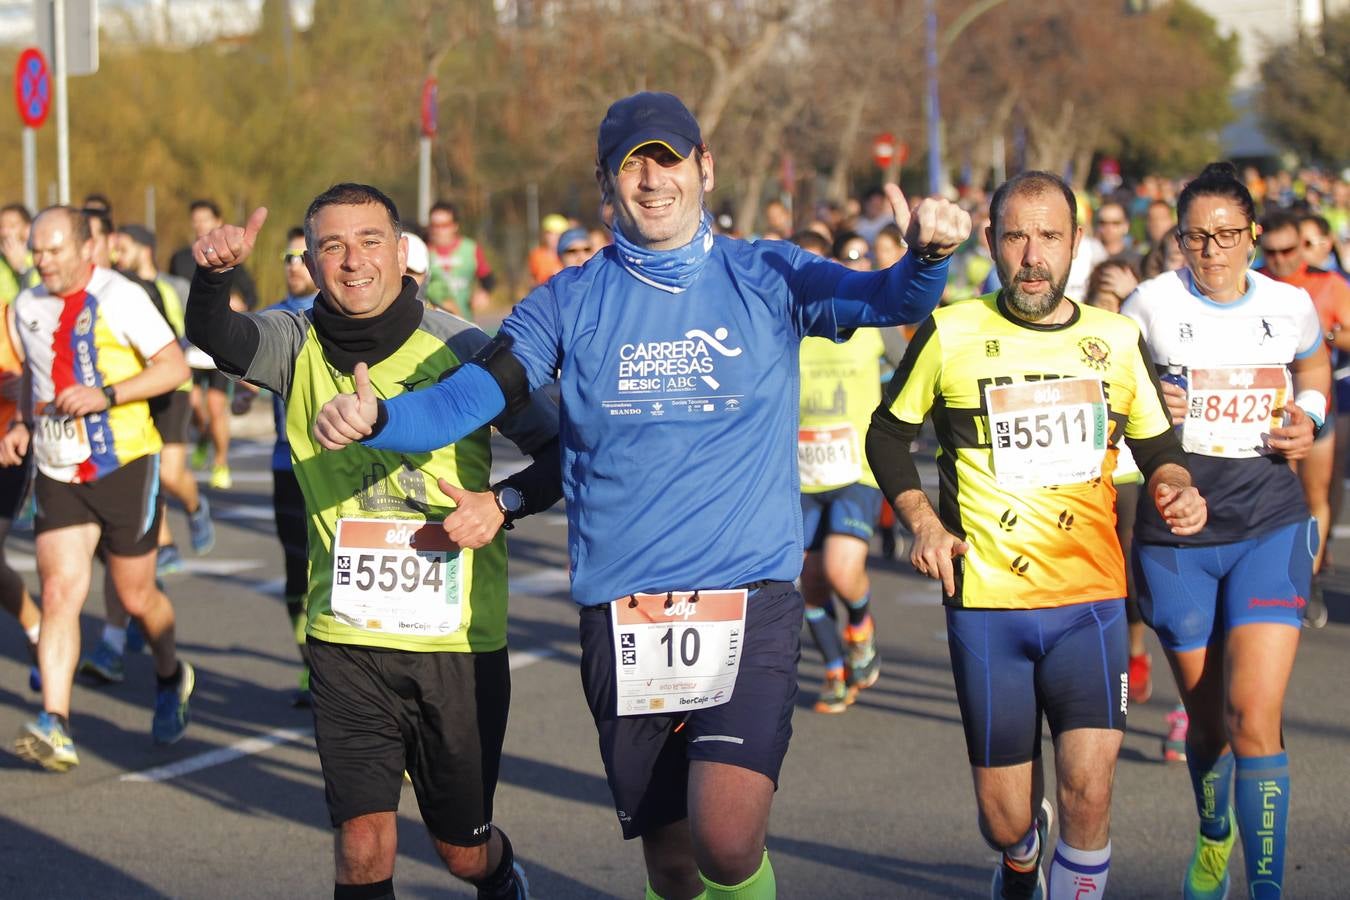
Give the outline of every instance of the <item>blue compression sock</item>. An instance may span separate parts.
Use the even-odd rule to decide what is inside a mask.
[[[1200,820],[1200,831],[1207,838],[1218,841],[1227,837],[1230,826],[1228,811],[1231,804],[1232,780],[1234,758],[1231,752],[1225,752],[1208,766],[1193,748],[1187,747],[1187,764],[1193,787],[1196,805]]]
[[[813,640],[823,656],[827,670],[843,669],[843,646],[838,631],[832,603],[830,607],[806,606],[805,619]]]
[[[1236,816],[1243,847],[1250,895],[1253,900],[1264,900],[1281,897],[1289,805],[1290,780],[1287,753],[1258,757],[1239,757],[1236,762]]]

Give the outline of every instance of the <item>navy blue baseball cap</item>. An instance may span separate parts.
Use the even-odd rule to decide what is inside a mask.
[[[617,101],[610,107],[600,126],[598,136],[598,157],[612,174],[616,174],[631,154],[640,147],[652,143],[660,143],[683,160],[703,143],[698,123],[681,100],[672,94],[657,92],[641,92]]]

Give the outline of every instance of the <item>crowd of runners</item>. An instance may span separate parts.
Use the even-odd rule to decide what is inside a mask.
[[[688,108],[671,94],[641,93],[614,102],[597,129],[596,172],[602,222],[547,215],[524,267],[535,286],[489,335],[496,273],[451,202],[436,202],[421,230],[376,186],[341,182],[315,198],[299,223],[275,223],[263,207],[232,223],[207,199],[191,203],[194,238],[160,271],[155,233],[117,220],[103,196],[40,211],[0,208],[0,405],[0,537],[32,527],[38,578],[31,586],[0,557],[0,598],[29,638],[36,713],[13,743],[18,755],[57,773],[78,765],[71,684],[123,681],[126,655],[143,643],[155,657],[154,741],[172,745],[188,728],[195,669],[179,655],[166,578],[185,565],[165,510],[182,507],[193,553],[209,553],[216,538],[206,491],[230,490],[229,418],[263,393],[274,410],[273,497],[288,619],[302,669],[294,703],[311,709],[335,844],[335,899],[393,897],[396,808],[406,779],[444,866],[487,898],[528,897],[528,879],[493,808],[511,693],[507,651],[507,535],[516,520],[565,500],[583,685],[622,834],[642,844],[649,898],[776,897],[769,815],[791,736],[803,632],[825,665],[814,712],[841,715],[882,675],[867,562],[875,550],[939,581],[980,834],[1001,856],[990,887],[993,898],[1104,897],[1111,865],[1111,789],[1130,704],[1147,702],[1163,673],[1147,652],[1152,628],[1180,698],[1158,755],[1188,770],[1198,822],[1191,863],[1177,874],[1185,898],[1282,896],[1290,785],[1280,718],[1302,628],[1326,624],[1321,578],[1340,504],[1350,407],[1350,288],[1339,251],[1350,239],[1350,183],[1312,170],[1269,176],[1218,162],[1184,179],[1105,180],[1084,192],[1043,171],[916,202],[888,184],[847,205],[798,210],[774,199],[751,234],[708,212],[716,162]],[[79,624],[97,561],[102,562],[106,625],[82,657]],[[492,428],[532,459],[524,471],[492,481]],[[280,267],[287,294],[263,304],[249,269]],[[280,261],[253,255],[260,232],[288,227]],[[1056,790],[1046,797],[1041,732],[1049,723]],[[1246,878],[1229,869],[1241,839]]]

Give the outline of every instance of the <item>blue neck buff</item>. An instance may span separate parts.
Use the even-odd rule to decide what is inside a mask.
[[[705,213],[701,218],[699,227],[692,241],[678,249],[658,251],[638,246],[628,239],[617,221],[613,225],[613,237],[620,261],[626,270],[641,282],[674,294],[682,293],[694,282],[705,263],[712,247],[711,218]]]

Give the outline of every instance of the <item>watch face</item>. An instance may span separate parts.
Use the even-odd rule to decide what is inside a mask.
[[[505,486],[497,491],[497,501],[503,512],[509,515],[517,513],[523,508],[523,496],[520,491],[513,487]]]

